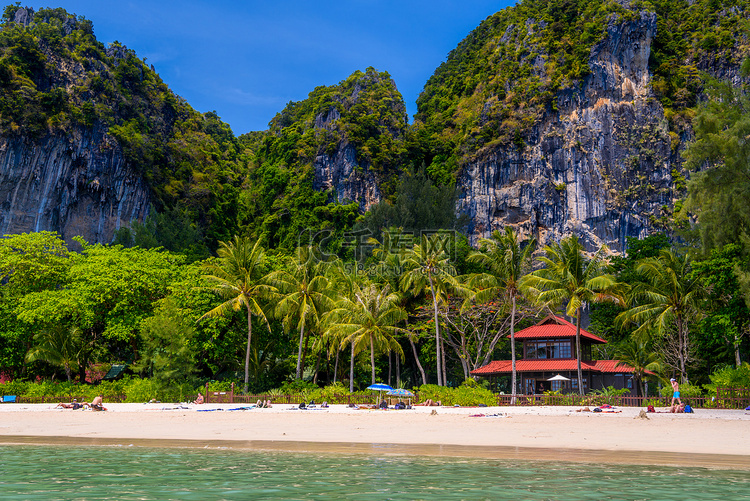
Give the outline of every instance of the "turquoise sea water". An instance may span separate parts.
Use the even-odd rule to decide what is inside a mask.
[[[654,466],[601,465],[579,463],[410,456],[383,456],[359,454],[328,454],[136,447],[113,447],[25,446],[0,446],[0,500],[190,500],[298,499],[355,500],[558,500],[750,500],[750,472]]]

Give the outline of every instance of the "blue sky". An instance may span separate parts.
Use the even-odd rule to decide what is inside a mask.
[[[215,110],[237,135],[254,130],[265,130],[270,119],[290,101],[302,101],[316,86],[337,84],[355,71],[372,67],[390,73],[404,98],[410,118],[417,111],[415,102],[426,81],[451,50],[488,16],[516,2],[505,0],[430,0],[340,0],[196,1],[158,1],[60,0],[42,4],[21,2],[34,8],[60,7],[91,20],[98,39],[106,44],[116,40],[134,50],[141,58],[146,57],[170,88],[201,112]]]

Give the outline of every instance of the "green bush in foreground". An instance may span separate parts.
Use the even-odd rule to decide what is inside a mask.
[[[69,402],[74,398],[80,401],[90,401],[101,393],[105,402],[126,402],[131,403],[146,402],[153,400],[168,402],[180,402],[192,400],[198,392],[190,383],[163,385],[152,379],[145,379],[129,376],[122,379],[117,381],[105,381],[95,385],[83,385],[75,383],[43,381],[39,382],[15,381],[0,384],[0,395],[15,395],[22,399],[32,402]]]
[[[451,406],[455,405],[466,406],[476,406],[482,404],[489,406],[497,405],[497,396],[489,390],[478,385],[474,379],[467,379],[460,387],[456,388],[445,387],[434,385],[423,385],[418,388],[419,401],[423,402],[428,399],[435,401],[440,401],[442,405]]]

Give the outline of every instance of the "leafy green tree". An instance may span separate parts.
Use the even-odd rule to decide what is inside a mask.
[[[714,365],[720,365],[733,359],[735,367],[741,366],[741,349],[750,327],[750,312],[737,275],[748,267],[748,260],[742,253],[742,247],[737,244],[727,244],[722,249],[712,249],[708,259],[691,262],[693,273],[697,274],[706,290],[705,314],[699,330],[702,359],[718,355],[722,358],[712,360]]]
[[[656,352],[650,350],[648,344],[634,339],[630,339],[619,346],[617,354],[619,360],[615,367],[624,366],[632,368],[632,373],[634,381],[636,385],[637,396],[645,395],[643,384],[644,379],[648,376],[648,372],[657,373],[661,371],[661,364],[659,356]]]
[[[190,382],[194,375],[196,368],[194,346],[195,329],[190,321],[183,316],[172,299],[168,297],[161,301],[154,315],[143,320],[140,326],[140,335],[142,342],[139,361],[132,367],[135,371],[152,378],[163,385]]]
[[[137,221],[133,222],[131,229],[123,227],[115,235],[115,244],[121,244],[125,247],[136,246],[147,249],[162,247],[170,251],[185,254],[190,262],[206,258],[210,255],[203,235],[200,229],[183,208],[167,208],[160,213],[152,206],[148,216],[143,223]]]
[[[688,187],[688,197],[685,207],[697,215],[701,239],[705,249],[719,248],[728,243],[741,243],[741,235],[750,236],[750,206],[745,202],[750,196],[750,142],[746,141],[750,133],[750,86],[733,87],[729,82],[714,82],[708,89],[709,99],[699,107],[697,115],[692,122],[695,139],[684,152],[689,167],[700,171],[692,175]],[[746,59],[742,67],[742,75],[750,75],[750,59]]]
[[[416,170],[408,169],[401,175],[393,200],[384,199],[370,209],[365,215],[363,220],[358,226],[364,227],[376,238],[380,238],[381,232],[387,228],[398,228],[402,231],[409,233],[416,233],[424,230],[453,229],[457,224],[455,209],[455,189],[453,183],[440,186],[434,184],[426,175],[423,169]]]
[[[512,363],[512,377],[511,386],[513,395],[517,390],[515,329],[517,306],[517,300],[522,296],[520,284],[524,276],[530,272],[532,256],[536,246],[536,239],[520,242],[518,235],[511,227],[506,226],[503,233],[495,230],[489,239],[481,239],[479,243],[480,250],[471,254],[468,259],[473,262],[481,264],[488,272],[472,277],[470,284],[479,288],[473,299],[478,302],[487,302],[497,297],[503,297],[511,301],[510,338]]]
[[[18,319],[31,326],[43,327],[53,323],[80,328],[86,340],[95,342],[95,351],[99,357],[109,356],[119,360],[133,359],[136,352],[138,326],[142,320],[152,314],[154,303],[168,294],[170,283],[181,275],[184,257],[163,251],[135,248],[127,249],[117,246],[91,245],[80,239],[83,250],[79,253],[71,254],[67,283],[58,288],[25,294],[17,303],[15,310]]]
[[[0,240],[0,315],[0,368],[7,371],[18,373],[23,370],[25,355],[32,343],[32,338],[35,332],[43,328],[35,329],[31,326],[18,320],[15,310],[20,300],[27,294],[61,288],[67,283],[70,264],[70,253],[64,241],[55,232],[43,232],[6,235]]]
[[[556,308],[565,303],[567,315],[576,319],[576,351],[579,394],[584,394],[581,362],[580,326],[581,312],[585,305],[593,302],[606,301],[621,302],[622,298],[614,277],[607,273],[607,266],[605,260],[606,246],[602,246],[590,259],[585,256],[583,247],[576,236],[571,236],[543,248],[546,255],[538,259],[546,266],[525,276],[521,282],[521,287],[540,305]]]
[[[3,284],[3,291],[9,292],[13,296],[60,287],[66,282],[69,265],[70,254],[66,244],[57,233],[46,231],[41,232],[6,235],[0,240],[0,278]]]
[[[400,281],[401,290],[413,292],[417,295],[428,292],[433,305],[437,361],[437,377],[439,386],[445,385],[445,364],[439,325],[438,311],[440,303],[444,301],[450,289],[459,289],[459,284],[455,277],[456,271],[450,261],[449,248],[450,234],[436,233],[430,236],[422,235],[419,240],[406,255],[404,263],[405,269]]]
[[[404,357],[403,351],[396,339],[397,335],[405,330],[395,325],[406,319],[406,311],[399,306],[400,299],[399,295],[391,290],[390,286],[372,283],[361,285],[354,282],[351,295],[342,297],[338,303],[337,308],[329,313],[332,318],[328,331],[343,338],[341,344],[352,344],[354,351],[361,351],[365,346],[369,346],[370,352],[371,374],[371,383],[376,383],[375,362],[375,351],[381,351],[396,352],[399,357]]]
[[[610,261],[610,268],[618,283],[635,284],[644,280],[636,271],[639,261],[645,258],[658,256],[661,249],[671,247],[671,243],[668,237],[662,233],[657,233],[641,239],[630,237],[626,238],[627,244],[625,256],[611,256]],[[596,303],[591,305],[589,315],[589,330],[607,339],[610,344],[626,340],[630,335],[630,329],[618,328],[615,318],[626,309],[624,304],[604,303]]]
[[[254,242],[247,238],[236,236],[231,243],[220,242],[220,247],[217,253],[219,258],[205,263],[206,279],[211,285],[212,290],[225,301],[208,312],[201,318],[224,316],[244,308],[247,314],[247,340],[243,392],[247,394],[249,381],[249,370],[252,336],[252,316],[256,315],[264,321],[270,332],[270,325],[259,301],[269,297],[274,290],[263,282],[264,252],[259,240]]]
[[[637,266],[637,272],[645,277],[646,281],[635,285],[631,292],[633,306],[619,315],[616,320],[623,324],[633,323],[639,327],[632,334],[637,338],[655,333],[661,337],[676,332],[676,343],[674,357],[674,362],[664,361],[679,371],[682,383],[688,384],[687,364],[690,357],[689,326],[702,315],[702,300],[706,294],[699,275],[692,272],[692,268],[686,256],[677,254],[669,249],[662,249],[658,257],[645,259]]]
[[[333,292],[330,287],[330,281],[325,275],[327,263],[318,259],[312,247],[299,247],[294,256],[286,260],[286,269],[275,270],[268,277],[268,283],[277,289],[279,298],[276,304],[276,312],[283,320],[283,324],[288,331],[293,325],[300,333],[296,370],[295,375],[296,379],[302,379],[304,360],[304,354],[307,345],[306,340],[311,330],[317,328],[322,315],[334,307]]]

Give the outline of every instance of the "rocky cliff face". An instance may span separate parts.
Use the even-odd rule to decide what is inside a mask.
[[[316,156],[313,164],[314,168],[314,178],[313,187],[317,190],[333,190],[338,203],[357,201],[363,211],[380,200],[380,193],[375,175],[367,166],[363,167],[358,164],[356,147],[345,140],[339,143],[333,152],[322,151]],[[337,121],[342,117],[335,107],[324,113],[319,113],[315,118],[315,129],[330,131],[335,130]]]
[[[358,202],[361,210],[364,211],[374,204],[380,201],[381,196],[376,177],[369,168],[363,168],[357,163],[355,147],[348,142],[340,144],[332,154],[325,153],[317,156],[314,162],[314,189],[319,190],[326,190],[331,189],[335,192],[336,201],[340,203]]]
[[[328,133],[337,134],[338,140],[335,148],[320,148],[313,162],[314,172],[314,189],[319,190],[333,189],[338,203],[358,202],[363,212],[381,200],[381,193],[378,185],[389,168],[395,168],[388,161],[382,162],[378,173],[373,167],[375,150],[385,151],[402,142],[408,119],[403,101],[393,80],[386,74],[380,74],[370,67],[365,73],[355,74],[340,85],[341,90],[336,94],[337,105],[329,107],[315,115],[314,127],[318,135]],[[374,141],[375,146],[364,144]],[[369,151],[365,156],[363,150]]]
[[[0,138],[0,231],[4,234],[47,230],[56,231],[68,241],[77,234],[90,242],[111,242],[116,229],[132,220],[143,220],[149,208],[150,192],[142,177],[127,165],[120,147],[113,139],[99,130],[84,129],[68,134],[49,134],[35,141],[16,136]]]
[[[643,237],[654,229],[654,221],[661,215],[662,207],[672,205],[672,169],[679,166],[679,157],[672,151],[668,127],[663,108],[651,93],[648,63],[651,45],[657,26],[655,14],[643,12],[636,21],[619,23],[615,20],[608,26],[606,37],[591,50],[589,64],[592,71],[578,86],[557,93],[557,111],[548,110],[525,139],[525,147],[484,151],[466,165],[459,177],[457,211],[470,217],[469,233],[474,241],[506,225],[514,226],[526,236],[535,236],[542,246],[565,235],[577,234],[590,250],[606,244],[614,251],[624,250],[626,236]]]

